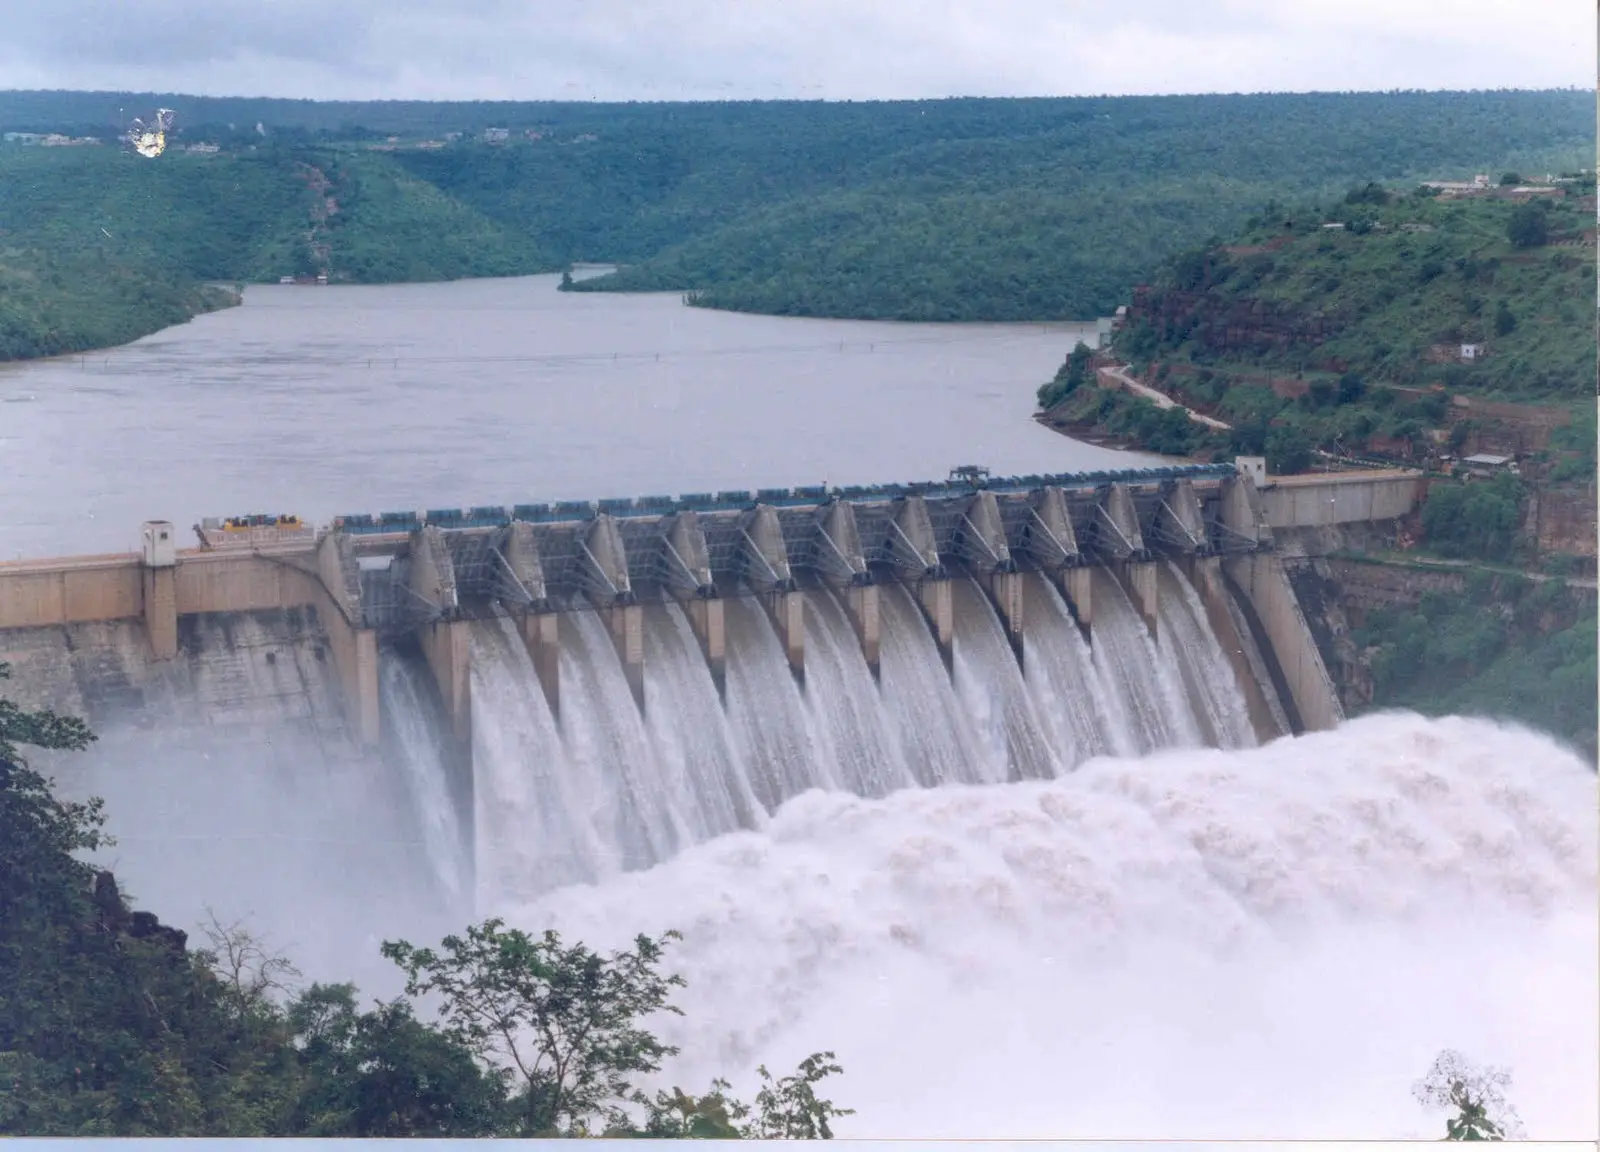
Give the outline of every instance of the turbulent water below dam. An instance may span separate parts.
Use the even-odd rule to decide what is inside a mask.
[[[954,586],[955,645],[948,667],[907,588],[882,586],[881,675],[873,679],[841,602],[824,588],[806,592],[806,673],[801,687],[758,600],[726,600],[726,696],[721,700],[687,616],[671,603],[644,606],[645,710],[639,711],[602,618],[581,610],[561,617],[560,716],[553,715],[513,622],[492,617],[472,624],[471,752],[453,752],[437,691],[419,653],[385,650],[379,659],[384,750],[363,756],[305,736],[291,715],[252,741],[205,726],[208,706],[150,693],[140,728],[111,727],[69,776],[74,790],[108,795],[117,865],[140,900],[187,927],[208,907],[250,919],[320,979],[355,979],[375,995],[399,990],[375,949],[380,938],[427,940],[488,915],[610,948],[641,932],[681,931],[670,961],[689,981],[660,1030],[684,1050],[666,1077],[692,1091],[725,1074],[747,1095],[755,1065],[786,1069],[813,1050],[834,1049],[847,1070],[830,1094],[859,1113],[838,1125],[849,1136],[1401,1137],[1438,1135],[1408,1089],[1443,1047],[1515,1070],[1513,1097],[1532,1137],[1594,1139],[1599,1078],[1595,772],[1545,737],[1484,722],[1383,715],[1259,746],[1231,665],[1182,571],[1162,569],[1156,640],[1113,578],[1097,575],[1092,643],[1047,581],[1029,576],[1022,661],[977,583]],[[235,628],[228,693],[324,715],[334,685],[303,639],[294,662],[262,656],[282,637]],[[202,677],[182,691],[215,700],[223,691]]]
[[[814,788],[872,799],[909,789],[1057,778],[1096,756],[1183,747],[1247,747],[1257,742],[1231,667],[1219,650],[1198,597],[1179,568],[1162,570],[1162,625],[1153,641],[1123,590],[1109,575],[1097,582],[1095,644],[1088,644],[1059,593],[1042,577],[1026,578],[1033,623],[1020,665],[992,605],[974,580],[955,581],[953,665],[948,669],[909,589],[892,583],[880,588],[884,646],[875,683],[843,605],[825,586],[807,591],[805,688],[791,674],[772,623],[754,598],[728,597],[725,707],[685,612],[673,602],[644,605],[644,709],[641,715],[602,619],[588,610],[563,614],[559,722],[552,713],[514,624],[503,617],[472,624],[471,812],[450,818],[443,739],[422,718],[425,671],[393,654],[386,661],[382,700],[415,798],[425,846],[445,893],[461,893],[463,876],[475,875],[475,907],[484,913],[569,883],[592,883],[667,862],[688,848],[737,831],[762,829],[782,804]]]

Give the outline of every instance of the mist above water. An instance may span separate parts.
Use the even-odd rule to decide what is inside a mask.
[[[1484,722],[1394,714],[1246,751],[1176,750],[1139,760],[1097,759],[1059,780],[898,792],[878,800],[815,791],[784,806],[765,830],[720,838],[649,871],[547,895],[516,912],[518,922],[609,946],[638,931],[683,931],[673,962],[689,982],[660,1031],[688,1053],[668,1072],[687,1088],[729,1072],[743,1089],[756,1062],[785,1068],[815,1049],[834,1049],[847,1069],[831,1095],[860,1113],[839,1125],[845,1136],[1436,1137],[1443,1122],[1420,1112],[1408,1088],[1445,1046],[1515,1069],[1514,1099],[1533,1139],[1593,1139],[1598,1105],[1595,773],[1545,737]]]
[[[683,931],[672,961],[690,981],[662,1034],[685,1050],[670,1079],[694,1091],[724,1073],[747,1095],[756,1063],[786,1069],[813,1050],[834,1049],[847,1069],[830,1094],[860,1114],[840,1124],[843,1135],[1433,1136],[1438,1125],[1412,1102],[1408,1087],[1443,1047],[1516,1070],[1514,1098],[1533,1137],[1593,1139],[1597,1046],[1595,773],[1544,737],[1480,722],[1387,715],[1350,723],[1335,732],[1221,752],[1199,743],[1252,739],[1231,672],[1181,571],[1163,576],[1162,626],[1155,642],[1114,580],[1096,586],[1092,645],[1044,580],[1027,580],[1030,627],[1021,672],[996,613],[974,585],[958,583],[950,670],[906,589],[881,588],[886,635],[879,681],[870,676],[844,603],[823,589],[807,593],[806,683],[796,683],[770,620],[755,599],[728,601],[727,702],[721,701],[681,608],[646,604],[643,715],[600,615],[563,614],[559,719],[551,712],[516,628],[505,618],[473,623],[471,810],[440,811],[464,792],[414,654],[382,655],[387,756],[351,755],[258,707],[246,728],[216,729],[193,707],[149,703],[148,731],[119,727],[76,764],[75,790],[109,797],[118,868],[139,900],[181,926],[196,926],[206,905],[249,919],[318,979],[354,979],[375,995],[396,991],[379,939],[427,940],[493,913],[606,948],[641,932]],[[331,680],[305,700],[315,716],[333,699]]]

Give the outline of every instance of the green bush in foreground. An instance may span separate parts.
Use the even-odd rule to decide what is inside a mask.
[[[785,1078],[759,1069],[762,1085],[752,1105],[732,1098],[722,1080],[698,1098],[676,1088],[647,1097],[633,1082],[675,1053],[645,1028],[649,1015],[675,1010],[666,998],[683,980],[659,971],[669,934],[607,957],[548,933],[535,937],[491,921],[425,950],[399,940],[383,950],[406,970],[408,997],[362,1009],[353,985],[314,985],[296,994],[288,986],[297,973],[247,932],[212,921],[208,948],[191,950],[184,935],[127,906],[113,879],[74,855],[106,846],[101,802],[69,803],[55,798],[49,780],[26,764],[18,746],[81,750],[94,738],[82,721],[23,708],[0,696],[0,1136],[345,1136],[417,1137],[580,1135],[830,1139],[834,1118],[850,1114],[817,1094],[816,1085],[841,1070],[831,1053],[818,1053]],[[412,998],[431,993],[442,1000],[441,1025],[418,1018]]]

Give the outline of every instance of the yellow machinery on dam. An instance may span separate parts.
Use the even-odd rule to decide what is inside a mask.
[[[331,655],[351,736],[369,745],[379,739],[378,651],[380,644],[414,639],[426,658],[458,738],[470,733],[470,621],[493,612],[515,619],[553,712],[560,708],[561,617],[574,610],[602,615],[640,707],[644,703],[641,604],[668,597],[683,605],[719,689],[723,683],[725,599],[740,594],[762,602],[797,679],[805,670],[804,600],[807,588],[827,584],[843,603],[868,665],[876,672],[882,626],[878,589],[892,581],[910,588],[948,665],[953,640],[951,578],[971,576],[984,589],[1020,659],[1027,625],[1023,572],[1036,572],[1057,586],[1086,637],[1094,639],[1094,573],[1119,583],[1152,633],[1157,628],[1157,563],[1181,563],[1201,596],[1213,628],[1246,687],[1270,680],[1294,730],[1328,728],[1343,718],[1333,687],[1273,546],[1273,529],[1405,516],[1419,500],[1420,479],[1409,472],[1299,478],[1278,485],[1241,463],[1057,476],[991,478],[972,469],[943,482],[867,488],[803,488],[344,516],[319,531],[293,515],[236,517],[197,525],[202,547],[179,551],[171,524],[147,522],[140,553],[0,563],[0,660],[33,632],[114,621],[141,621],[150,662],[180,658],[180,620],[269,612],[302,612],[318,631],[315,660]]]

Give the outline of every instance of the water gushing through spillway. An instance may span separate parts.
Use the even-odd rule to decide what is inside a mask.
[[[1243,692],[1232,667],[1214,639],[1200,597],[1178,566],[1167,561],[1158,571],[1159,648],[1162,665],[1178,669],[1184,691],[1207,738],[1205,742],[1213,747],[1238,748],[1253,746],[1256,742]]]
[[[909,765],[919,784],[926,787],[950,783],[973,783],[1004,779],[1003,768],[984,754],[968,713],[963,709],[933,635],[924,624],[912,593],[900,585],[891,585],[880,589],[883,630],[881,653],[881,684],[884,707],[893,718]]]
[[[505,617],[473,623],[474,838],[481,899],[494,900],[657,865],[691,845],[759,825],[783,803],[814,788],[872,797],[910,788],[1051,778],[1099,756],[1212,743],[1238,748],[1256,742],[1231,670],[1211,633],[1203,607],[1180,571],[1163,573],[1159,638],[1154,641],[1118,582],[1100,574],[1095,585],[1093,643],[1085,639],[1060,592],[1041,574],[1025,577],[1026,633],[1021,664],[989,595],[975,578],[950,582],[954,629],[949,657],[944,657],[912,588],[890,583],[875,588],[881,615],[880,675],[873,677],[843,593],[814,586],[804,596],[803,678],[796,675],[760,598],[745,593],[725,596],[725,698],[720,697],[696,631],[683,607],[671,602],[643,604],[643,701],[636,700],[605,614],[584,607],[560,615],[560,722],[552,714],[516,625]],[[410,746],[426,743],[417,729]]]
[[[836,768],[838,784],[857,795],[880,796],[915,783],[894,729],[881,704],[878,691],[845,608],[831,590],[817,587],[806,594],[806,697],[824,756]]]
[[[573,772],[554,718],[521,639],[510,619],[475,620],[471,636],[471,689],[477,904],[480,911],[555,886],[597,879],[622,867],[603,820],[617,805],[608,791],[606,775]]]
[[[824,753],[822,741],[813,733],[813,720],[774,627],[755,597],[735,596],[726,600],[727,658],[727,712],[739,761],[746,766],[754,793],[768,812],[812,787],[839,787],[837,772]]]
[[[1090,648],[1063,597],[1046,577],[1030,573],[1025,579],[1025,602],[1029,613],[1025,647],[1025,679],[1056,750],[1058,763],[1074,766],[1102,753],[1134,754],[1137,746],[1130,736],[1130,723],[1122,695],[1108,687],[1093,659]]]
[[[677,604],[645,605],[645,716],[656,768],[656,783],[661,792],[673,797],[687,837],[697,843],[745,827],[752,827],[763,815],[745,764],[737,754],[729,724],[691,623]]]
[[[430,862],[447,900],[454,904],[468,895],[468,841],[448,779],[434,710],[428,701],[427,669],[388,652],[380,661],[379,676],[381,713],[392,730],[395,756],[404,775]]]
[[[1050,777],[1058,768],[1016,659],[997,614],[975,580],[956,580],[952,588],[955,622],[954,680],[958,694],[973,718],[986,764],[984,780],[997,781]]]
[[[977,581],[958,580],[949,668],[910,588],[881,586],[881,675],[873,678],[841,592],[806,590],[803,678],[795,676],[767,610],[754,595],[726,597],[726,700],[720,699],[689,617],[678,606],[645,605],[642,714],[603,615],[585,610],[561,616],[561,723],[551,716],[518,633],[507,620],[474,624],[473,716],[479,891],[516,922],[606,946],[640,931],[683,930],[684,1016],[660,1027],[685,1053],[668,1072],[679,1083],[744,1072],[759,1062],[782,1067],[821,1047],[838,1051],[848,1070],[834,1095],[860,1111],[847,1135],[1323,1135],[1351,1133],[1353,1115],[1375,1136],[1430,1134],[1405,1092],[1439,1049],[1450,1045],[1530,1071],[1518,1098],[1530,1128],[1583,1137],[1591,1102],[1600,988],[1577,943],[1594,940],[1595,833],[1578,816],[1592,809],[1594,777],[1543,738],[1482,723],[1377,716],[1329,733],[1259,747],[1234,671],[1189,580],[1176,568],[1159,573],[1155,637],[1115,578],[1096,573],[1088,637],[1049,577],[1025,577],[1026,632],[1020,665],[988,594]],[[1499,989],[1557,987],[1548,998]]]

